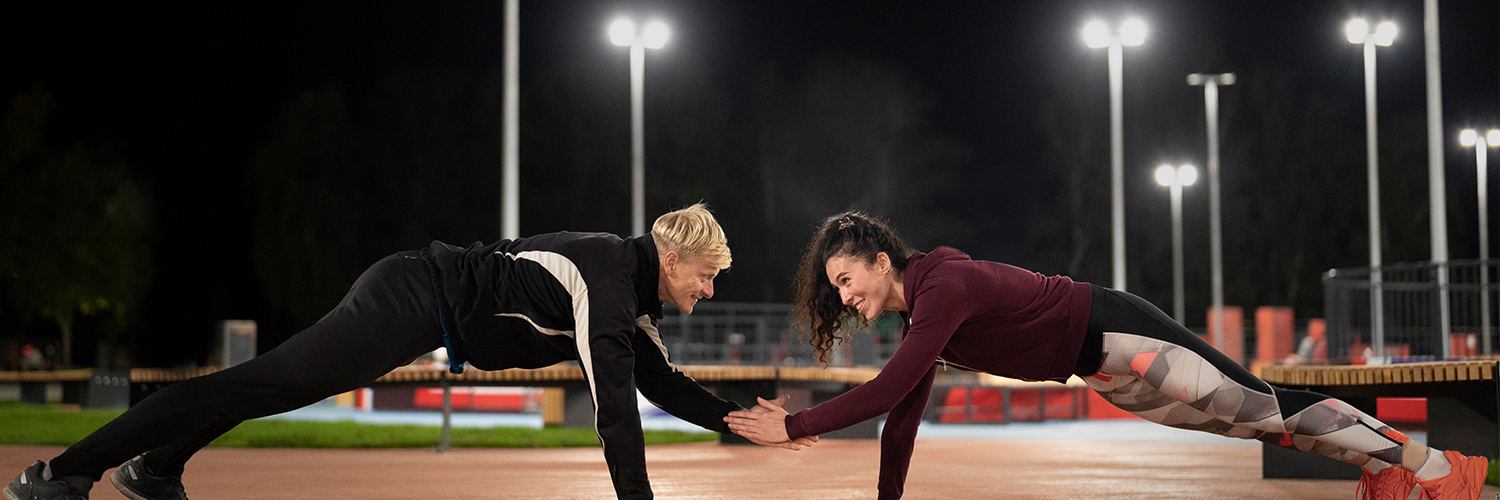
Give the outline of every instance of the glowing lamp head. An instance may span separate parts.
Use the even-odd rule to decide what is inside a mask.
[[[1088,47],[1093,48],[1101,48],[1109,46],[1111,42],[1110,37],[1109,28],[1101,21],[1093,21],[1086,24],[1083,30],[1083,37]]]
[[[611,43],[618,46],[629,46],[633,44],[635,40],[635,26],[629,19],[620,19],[613,22],[608,29],[608,33]]]
[[[1177,182],[1183,186],[1190,186],[1194,184],[1198,177],[1198,172],[1194,166],[1185,164],[1181,166],[1177,172]]]
[[[1171,165],[1160,165],[1155,172],[1155,178],[1157,183],[1161,186],[1172,186],[1176,181],[1176,171]]]
[[[1349,42],[1355,44],[1363,44],[1370,33],[1368,23],[1362,19],[1356,19],[1349,22],[1346,26],[1346,34]]]
[[[647,24],[644,28],[644,32],[642,38],[642,43],[646,48],[657,49],[664,47],[669,35],[668,27],[663,23],[658,21],[654,21]]]
[[[1127,46],[1138,46],[1143,44],[1146,37],[1147,32],[1145,23],[1141,20],[1132,18],[1127,20],[1121,25],[1120,34],[1121,44]]]
[[[1377,26],[1374,35],[1374,42],[1380,46],[1391,46],[1397,34],[1397,26],[1393,23],[1388,21],[1382,23]]]
[[[1491,147],[1495,147],[1500,146],[1500,130],[1492,129],[1487,132],[1485,137],[1487,145]]]
[[[1461,145],[1467,147],[1472,147],[1477,143],[1478,137],[1477,131],[1473,129],[1466,129],[1460,132],[1460,141]]]

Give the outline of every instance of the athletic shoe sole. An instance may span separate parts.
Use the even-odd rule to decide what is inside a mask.
[[[121,470],[117,470],[109,476],[112,484],[118,491],[131,500],[155,500],[136,493],[125,485],[122,478]]]

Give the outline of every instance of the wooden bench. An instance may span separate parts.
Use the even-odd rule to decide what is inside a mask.
[[[1435,448],[1488,457],[1493,460],[1500,455],[1500,378],[1495,360],[1472,360],[1376,365],[1333,366],[1312,365],[1263,367],[1260,375],[1263,380],[1282,388],[1314,391],[1340,399],[1371,415],[1376,415],[1376,397],[1427,397],[1427,444]],[[1265,444],[1263,456],[1263,476],[1267,478],[1359,478],[1358,467],[1317,455],[1294,452]]]
[[[62,401],[66,404],[75,404],[87,408],[121,408],[129,405],[130,373],[117,370],[87,369],[72,369],[66,370],[32,371],[0,371],[0,383],[19,384],[21,401],[30,404],[45,404],[47,400],[47,385],[58,384],[62,386]]]
[[[719,396],[749,408],[756,404],[755,397],[774,397],[783,393],[792,396],[786,409],[796,411],[830,399],[874,378],[879,372],[878,368],[861,367],[815,368],[799,367],[702,365],[698,366],[678,366],[679,370]],[[544,423],[548,425],[593,426],[592,401],[581,369],[577,365],[559,364],[543,368],[484,371],[470,368],[457,376],[440,367],[408,366],[398,368],[375,380],[373,384],[443,387],[445,401],[451,401],[449,388],[453,386],[511,386],[543,388],[542,405]],[[130,370],[129,402],[133,404],[169,384],[218,371],[217,366],[185,370],[141,368]],[[830,438],[878,438],[878,418],[821,437]],[[444,431],[444,449],[450,427],[451,405],[445,405],[443,413]],[[721,435],[721,443],[749,443],[735,435]]]

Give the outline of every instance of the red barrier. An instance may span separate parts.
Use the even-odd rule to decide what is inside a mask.
[[[1450,357],[1468,358],[1473,357],[1477,354],[1478,335],[1471,333],[1453,333],[1450,337]]]
[[[1087,393],[1087,418],[1091,420],[1116,419],[1138,419],[1139,417],[1117,407],[1105,400],[1096,392],[1089,390]]]
[[[1045,416],[1047,420],[1060,420],[1081,419],[1085,417],[1086,413],[1082,411],[1078,395],[1080,391],[1070,388],[1049,388],[1041,391],[1045,398]],[[1091,393],[1093,391],[1086,389],[1081,389]]]
[[[1134,418],[1099,398],[1092,390],[1084,387],[974,387],[957,386],[946,388],[946,392],[929,411],[935,413],[937,423],[999,423],[1056,420],[1068,420],[1097,418],[1118,418],[1122,415]]]
[[[1379,397],[1376,401],[1377,405],[1376,418],[1387,423],[1427,423],[1427,398],[1419,398]]]
[[[1224,306],[1223,311],[1223,321],[1224,327],[1223,346],[1214,346],[1236,362],[1243,364],[1245,360],[1243,344],[1244,340],[1244,316],[1242,308],[1235,306]],[[1216,313],[1211,307],[1207,313],[1208,334],[1204,336],[1204,340],[1213,346]]]
[[[1327,349],[1326,334],[1327,324],[1325,319],[1309,319],[1307,326],[1308,338],[1312,340],[1313,344],[1313,349],[1310,357],[1313,364],[1327,364]]]
[[[1028,390],[1011,390],[1011,397],[1010,414],[1013,421],[1043,421],[1042,400],[1043,391],[1034,389]]]
[[[453,387],[451,394],[451,405],[455,408],[489,411],[520,412],[526,409],[529,404],[536,404],[537,397],[535,389],[499,387]],[[413,406],[420,408],[442,408],[442,388],[416,388],[413,397]]]
[[[1255,313],[1256,345],[1257,352],[1256,360],[1267,363],[1274,363],[1290,356],[1294,351],[1293,339],[1294,321],[1294,316],[1292,308],[1263,306],[1257,308]]]

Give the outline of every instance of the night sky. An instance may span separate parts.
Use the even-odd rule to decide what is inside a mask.
[[[1301,91],[1337,97],[1349,109],[1348,130],[1363,131],[1361,50],[1344,39],[1343,26],[1354,15],[1399,23],[1396,45],[1377,51],[1380,116],[1426,112],[1421,1],[916,1],[522,1],[520,49],[523,111],[547,68],[587,65],[615,69],[618,77],[597,82],[615,93],[629,84],[627,50],[609,44],[604,29],[618,15],[664,20],[673,32],[666,48],[647,53],[647,122],[672,119],[652,112],[654,82],[669,81],[677,65],[693,62],[738,106],[749,100],[751,77],[771,63],[792,69],[821,54],[836,52],[879,61],[910,73],[936,96],[935,128],[971,146],[973,158],[962,166],[964,181],[945,204],[975,219],[976,236],[961,243],[976,257],[1004,261],[1017,258],[1036,212],[1057,193],[1037,168],[1046,144],[1037,128],[1039,103],[1058,85],[1059,68],[1069,68],[1101,95],[1107,94],[1105,50],[1086,48],[1079,33],[1085,21],[1140,16],[1151,30],[1144,46],[1124,49],[1126,129],[1143,114],[1174,116],[1173,125],[1147,132],[1151,143],[1127,142],[1126,152],[1202,163],[1202,91],[1183,82],[1187,73],[1233,71],[1248,79],[1257,65],[1273,64],[1296,70]],[[0,33],[9,49],[3,86],[7,97],[41,84],[55,93],[72,135],[116,143],[136,176],[148,189],[157,211],[153,280],[145,308],[145,330],[196,330],[215,318],[253,317],[265,308],[250,262],[250,229],[254,215],[246,189],[246,170],[256,149],[267,140],[279,111],[308,88],[331,83],[358,97],[390,73],[436,68],[471,73],[497,72],[502,62],[503,1],[481,2],[334,2],[30,3],[5,6]],[[1441,4],[1443,103],[1450,195],[1472,205],[1472,151],[1456,145],[1460,127],[1500,124],[1500,12],[1496,2],[1444,0]],[[1449,224],[1453,257],[1474,256],[1472,229]],[[558,230],[523,214],[522,234]],[[1132,165],[1130,183],[1148,183],[1150,165]],[[548,139],[539,131],[522,128],[523,142]],[[1161,98],[1153,102],[1131,101],[1144,88]],[[522,177],[535,167],[521,149]],[[592,227],[575,229],[627,232],[629,227]],[[1363,179],[1349,179],[1349,189],[1364,190]],[[1235,86],[1221,90],[1231,100]]]

